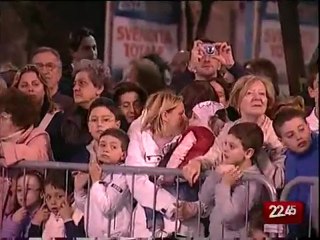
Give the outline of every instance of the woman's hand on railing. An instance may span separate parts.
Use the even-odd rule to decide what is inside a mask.
[[[188,164],[183,167],[182,172],[185,179],[189,182],[190,186],[191,186],[195,183],[196,183],[199,178],[201,171],[201,161],[199,160],[191,160]]]

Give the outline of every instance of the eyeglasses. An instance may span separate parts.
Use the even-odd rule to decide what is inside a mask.
[[[42,69],[46,68],[47,70],[52,71],[58,67],[59,66],[53,63],[48,63],[44,64],[40,63],[35,63],[35,64],[38,68],[42,70]]]

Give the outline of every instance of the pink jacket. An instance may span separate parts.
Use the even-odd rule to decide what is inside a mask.
[[[49,135],[43,130],[36,128],[31,127],[26,130],[19,131],[4,139],[0,139],[0,146],[3,152],[3,156],[0,160],[0,166],[8,167],[16,163],[21,160],[47,161],[53,159],[52,151],[51,151]],[[0,187],[5,190],[0,194],[0,209],[3,210],[4,204],[2,201],[7,195],[14,179],[10,180],[10,178],[0,178]],[[15,174],[11,172],[10,176]]]
[[[50,145],[50,139],[48,134],[43,130],[36,128],[30,127],[29,129],[16,133],[4,139],[0,139],[0,143],[3,153],[3,159],[0,160],[2,164],[7,167],[14,164],[20,160],[47,161],[52,159],[52,153]]]

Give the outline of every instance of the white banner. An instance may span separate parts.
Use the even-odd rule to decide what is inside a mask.
[[[128,65],[131,59],[139,58],[149,53],[158,53],[163,58],[169,62],[178,50],[177,36],[178,26],[175,24],[168,25],[149,22],[138,19],[132,19],[120,16],[115,16],[113,20],[112,46],[112,60],[111,62],[112,68],[121,68]]]

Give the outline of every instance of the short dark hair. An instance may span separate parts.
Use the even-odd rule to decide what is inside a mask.
[[[38,111],[34,101],[27,95],[15,88],[9,88],[0,95],[0,113],[5,112],[12,115],[12,122],[17,126],[26,129],[33,125],[37,123],[40,117],[40,112]]]
[[[109,109],[115,116],[115,119],[119,121],[121,121],[123,115],[121,111],[114,103],[111,99],[104,97],[100,97],[98,98],[92,102],[89,108],[88,113],[88,119],[90,115],[92,111],[92,110],[98,107],[105,107]]]
[[[74,182],[72,177],[69,171],[60,170],[56,169],[51,169],[47,171],[47,173],[46,177],[44,181],[44,187],[46,187],[48,185],[52,185],[54,188],[59,189],[66,191],[68,196],[73,192],[74,188]]]
[[[124,94],[129,92],[133,92],[137,93],[142,104],[144,105],[147,99],[147,94],[145,90],[140,87],[140,86],[133,82],[122,82],[118,84],[117,84],[114,91],[113,99],[115,103],[119,106],[120,102],[120,97]]]
[[[306,121],[306,117],[304,112],[300,110],[294,108],[286,107],[281,110],[276,114],[274,119],[273,122],[273,127],[276,134],[280,139],[281,135],[281,129],[284,124],[289,121],[295,118],[300,118]]]
[[[182,95],[185,108],[186,115],[189,119],[191,116],[193,107],[197,105],[199,103],[206,101],[212,101],[219,102],[219,98],[217,94],[214,89],[209,82],[205,81],[194,81],[184,87],[180,93],[180,95]]]
[[[94,34],[93,30],[92,30],[88,28],[83,26],[81,28],[71,32],[69,35],[69,46],[72,51],[76,51],[78,50],[81,43],[82,39],[86,37],[93,36],[94,38]]]
[[[256,158],[260,151],[263,145],[264,141],[264,135],[262,129],[255,123],[247,122],[243,122],[235,125],[231,127],[228,133],[234,136],[238,139],[239,139],[242,145],[244,150],[251,148],[254,150],[254,154],[252,158],[253,162],[255,162]]]
[[[111,128],[106,130],[101,134],[100,139],[105,136],[112,136],[118,139],[121,143],[121,147],[123,151],[127,151],[128,146],[129,142],[130,141],[128,136],[127,133],[120,129],[115,128]]]

